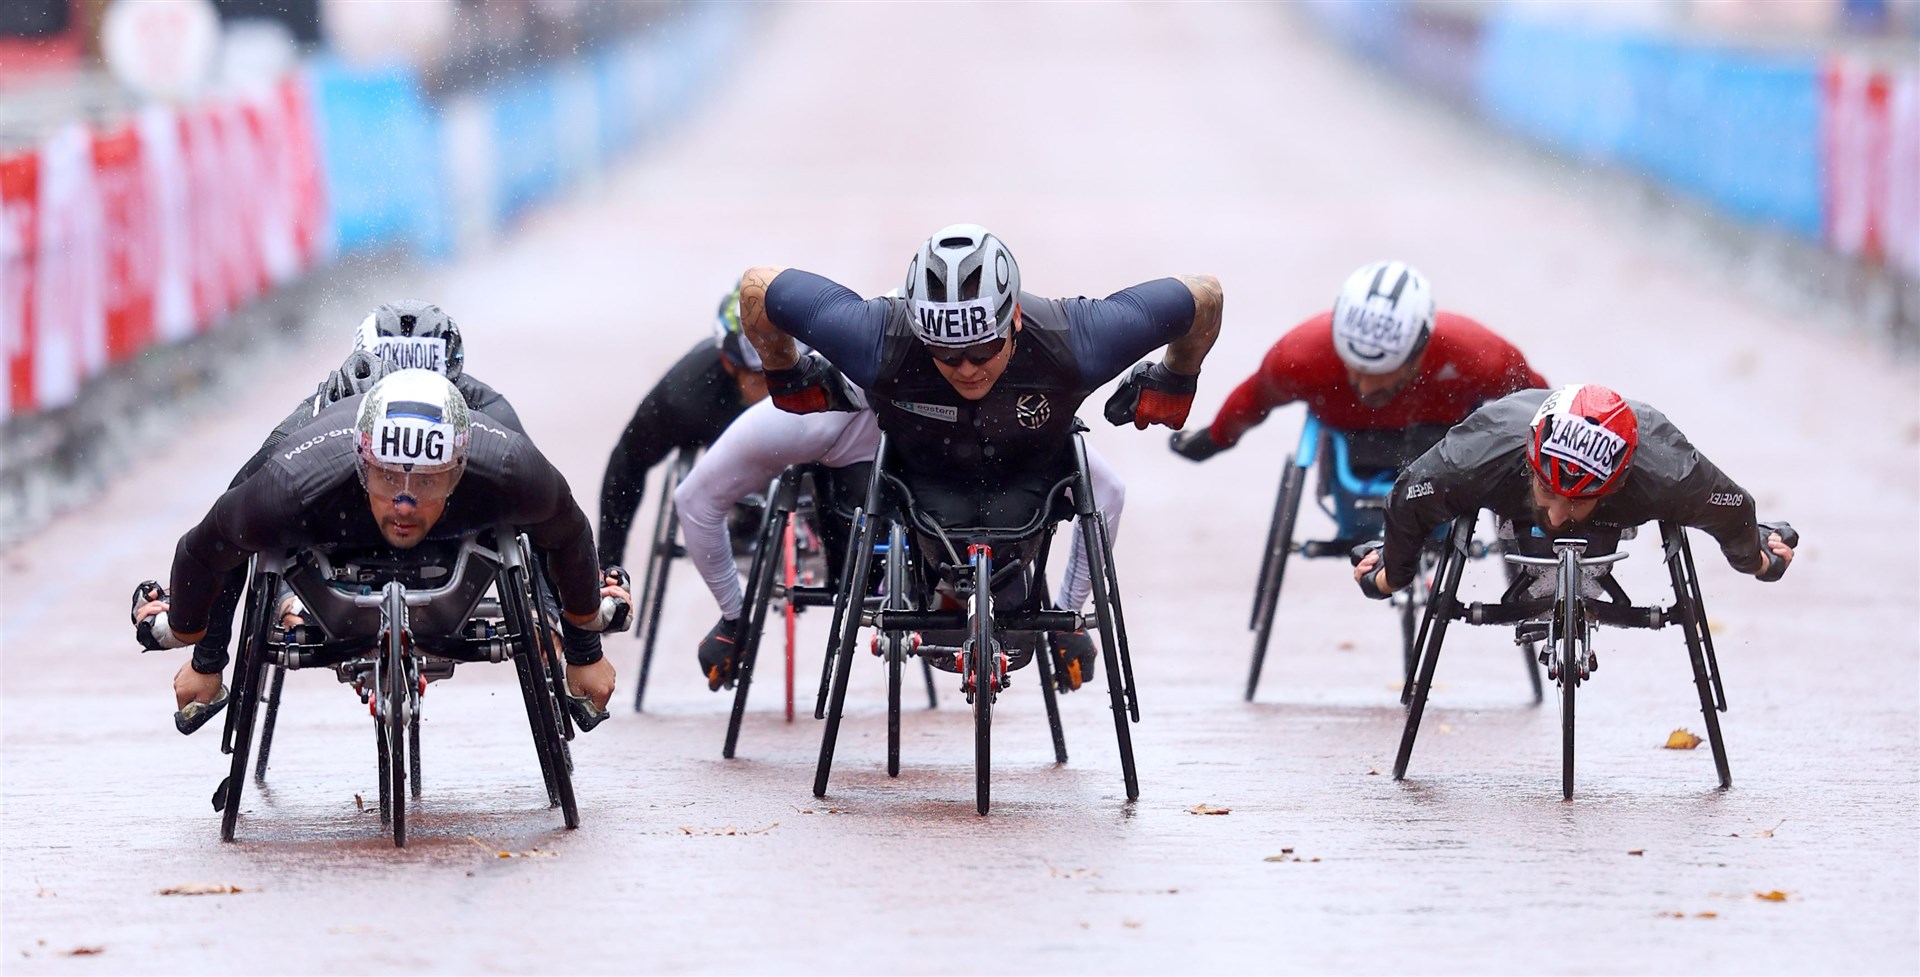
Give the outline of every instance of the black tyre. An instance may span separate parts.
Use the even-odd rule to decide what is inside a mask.
[[[221,836],[223,841],[233,841],[243,793],[265,666],[269,602],[280,586],[277,574],[255,573],[250,579],[240,653],[236,664],[233,684],[230,690],[229,723],[231,760],[229,774],[216,795],[216,805],[222,813]]]
[[[1573,797],[1575,770],[1575,703],[1580,671],[1580,637],[1585,624],[1578,591],[1579,573],[1572,553],[1563,554],[1560,572],[1560,600],[1558,610],[1559,675],[1561,690],[1561,721],[1563,733],[1563,798],[1570,801]]]
[[[516,638],[516,658],[529,663],[525,675],[531,687],[531,694],[527,697],[530,723],[543,764],[543,773],[548,773],[550,798],[561,807],[566,828],[577,828],[579,818],[561,724],[558,694],[563,687],[563,673],[552,666],[550,649],[544,647],[543,635],[532,609],[531,566],[524,564],[507,570],[502,594],[506,601],[507,625]],[[523,535],[517,542],[523,554],[532,551]],[[516,545],[516,541],[509,540],[505,545]]]
[[[402,625],[406,615],[403,590],[396,584],[388,584],[385,610],[387,629],[377,693],[382,699],[381,720],[387,759],[385,766],[390,777],[389,788],[392,834],[395,846],[404,848],[407,838],[406,812],[408,790],[407,729],[410,712],[406,638]]]
[[[995,650],[990,583],[992,562],[982,549],[973,554],[974,574],[969,627],[972,648],[970,666],[973,679],[973,712],[975,723],[976,769],[976,801],[978,813],[984,815],[989,812],[991,789],[991,728],[998,673],[998,657]]]
[[[851,572],[842,582],[841,591],[845,607],[830,658],[833,665],[831,685],[823,717],[825,724],[814,784],[815,797],[826,795],[851,668],[867,586],[878,522],[867,516],[863,509],[856,509],[853,520],[852,549],[850,554]]]
[[[642,711],[671,563],[679,551],[677,514],[673,503],[673,493],[692,465],[692,453],[682,450],[668,467],[664,477],[647,564],[635,610],[638,615],[636,633],[642,644],[640,667],[636,679],[634,706],[636,712]]]
[[[747,703],[772,591],[775,571],[780,567],[781,539],[792,512],[781,507],[787,498],[784,481],[781,488],[772,494],[759,532],[746,590],[743,595],[742,630],[736,634],[734,694],[722,755],[729,760],[734,757]]]

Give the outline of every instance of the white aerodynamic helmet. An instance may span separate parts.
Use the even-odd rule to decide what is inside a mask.
[[[959,348],[991,340],[1011,333],[1014,312],[1020,292],[1020,275],[1016,260],[1002,241],[978,224],[955,224],[940,229],[921,246],[909,268],[902,291],[914,316],[919,338],[929,345]]]
[[[447,497],[463,473],[468,451],[470,419],[467,403],[450,381],[431,370],[409,369],[389,373],[366,394],[358,412],[356,428],[357,464],[362,483],[372,493],[391,498],[408,495],[418,501]]]
[[[1422,350],[1431,336],[1436,308],[1428,282],[1416,269],[1400,261],[1374,262],[1359,269],[1346,280],[1332,310],[1332,335],[1337,354],[1353,370],[1367,374],[1387,374],[1398,370]]]

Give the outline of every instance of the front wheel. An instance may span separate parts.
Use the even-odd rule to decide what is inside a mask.
[[[382,737],[386,752],[387,793],[389,800],[393,839],[396,847],[405,847],[407,839],[406,814],[410,769],[406,749],[409,731],[408,686],[406,678],[404,636],[398,628],[390,628],[381,682],[382,710]]]
[[[1581,631],[1585,624],[1578,591],[1579,575],[1571,557],[1563,557],[1560,586],[1561,598],[1557,609],[1559,614],[1559,676],[1561,691],[1561,714],[1563,737],[1563,799],[1570,801],[1573,797],[1575,769],[1575,697],[1583,663],[1580,659]]]
[[[990,584],[991,576],[991,559],[982,547],[973,553],[974,575],[971,609],[969,666],[971,675],[976,745],[976,801],[979,815],[987,814],[990,806],[991,728],[994,701],[998,685],[998,658],[994,641]]]

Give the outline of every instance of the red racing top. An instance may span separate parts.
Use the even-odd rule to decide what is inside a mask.
[[[1347,367],[1335,351],[1331,333],[1331,311],[1313,317],[1283,335],[1267,353],[1258,371],[1232,391],[1209,429],[1212,439],[1223,446],[1232,446],[1275,407],[1301,400],[1328,426],[1343,430],[1398,430],[1418,424],[1455,425],[1483,403],[1523,389],[1548,386],[1516,347],[1469,317],[1440,311],[1417,377],[1386,406],[1375,409],[1362,404],[1348,382]]]

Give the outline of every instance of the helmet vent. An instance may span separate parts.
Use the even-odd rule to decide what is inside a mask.
[[[932,302],[944,302],[948,301],[945,281],[930,272],[926,277],[926,296],[925,301]]]
[[[980,287],[983,268],[977,267],[963,278],[959,291],[958,299],[963,300],[980,297]]]
[[[410,314],[402,314],[399,318],[404,335],[411,335],[417,321],[417,316]]]
[[[968,237],[948,237],[942,239],[938,242],[938,246],[942,248],[971,248],[975,243],[973,239]]]

